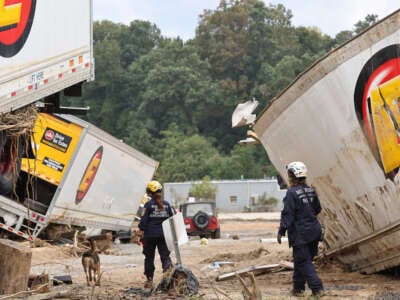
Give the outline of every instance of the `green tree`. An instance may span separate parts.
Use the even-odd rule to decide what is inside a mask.
[[[119,138],[126,137],[129,123],[130,112],[134,106],[135,100],[131,91],[131,79],[126,67],[143,55],[146,54],[161,43],[161,35],[159,30],[155,25],[145,21],[133,21],[129,26],[122,24],[117,24],[110,21],[102,21],[93,23],[93,41],[95,61],[96,63],[95,74],[96,80],[90,83],[85,85],[84,92],[82,99],[67,99],[67,104],[90,106],[90,110],[87,119],[91,122]]]
[[[254,1],[250,0],[240,1],[229,0],[231,1],[221,1],[216,10],[206,10],[201,17],[200,22],[196,30],[196,36],[194,43],[202,59],[207,59],[211,66],[213,78],[219,80],[223,91],[224,101],[230,101],[244,97],[247,84],[247,79],[245,75],[245,63],[246,47],[248,40],[247,28],[248,20],[247,4]]]
[[[201,15],[194,40],[183,42],[180,38],[170,39],[162,36],[158,27],[150,22],[134,20],[129,25],[119,24],[108,21],[94,22],[94,52],[96,63],[96,80],[85,85],[83,99],[66,99],[67,104],[91,106],[87,119],[91,122],[161,162],[159,174],[163,181],[197,180],[206,176],[216,179],[258,178],[273,175],[275,171],[261,146],[238,147],[235,143],[245,135],[245,128],[232,130],[230,122],[232,113],[237,103],[255,97],[264,104],[274,97],[317,59],[336,46],[343,43],[377,20],[377,16],[371,15],[355,24],[354,30],[339,32],[334,39],[322,33],[315,27],[296,27],[291,24],[292,14],[291,10],[282,5],[266,5],[262,0],[222,0],[215,9],[206,11]]]
[[[369,27],[374,24],[378,21],[378,15],[374,14],[368,14],[364,19],[359,21],[355,24],[354,25],[355,28],[354,31],[357,35]]]
[[[230,179],[239,179],[243,178],[247,179],[262,178],[265,176],[271,176],[276,174],[275,169],[271,165],[263,148],[258,145],[253,145],[241,146],[237,145],[232,149],[231,153],[222,160],[220,160],[221,164],[219,168],[213,171],[221,173],[212,173],[213,178]]]
[[[215,201],[216,197],[217,190],[217,186],[215,184],[211,183],[211,179],[209,176],[205,176],[200,183],[192,183],[192,185],[190,189],[190,194],[197,199],[206,200],[211,200]]]
[[[211,174],[213,167],[213,161],[221,155],[219,153],[206,138],[197,134],[186,136],[182,133],[176,124],[172,124],[168,130],[163,131],[164,138],[163,152],[162,150],[161,158],[162,164],[160,165],[159,172],[160,179],[165,182],[168,181],[173,181],[177,182],[182,181],[188,181],[197,180]]]
[[[121,33],[119,41],[120,41],[121,53],[121,63],[124,68],[126,68],[133,62],[137,60],[142,56],[149,53],[152,50],[157,47],[159,47],[162,42],[162,38],[160,30],[156,25],[146,21],[136,20],[131,22],[129,26],[124,27],[124,29]]]
[[[200,59],[193,46],[184,44],[180,39],[166,41],[162,47],[154,50],[143,56],[129,67],[130,78],[132,78],[131,93],[138,101],[134,108],[138,115],[154,120],[152,128],[148,128],[152,135],[159,136],[161,131],[166,130],[171,123],[179,124],[181,131],[191,134],[198,132],[205,124],[213,119],[213,108],[218,98],[218,87],[210,78],[208,64]]]

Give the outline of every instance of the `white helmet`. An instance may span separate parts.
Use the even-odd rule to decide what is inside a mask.
[[[296,161],[297,162],[292,162],[287,165],[286,167],[287,171],[291,173],[297,178],[303,178],[307,177],[307,169],[306,165],[302,162]]]

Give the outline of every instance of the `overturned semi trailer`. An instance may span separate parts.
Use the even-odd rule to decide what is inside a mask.
[[[309,183],[315,186],[320,196],[323,207],[321,219],[327,228],[326,238],[327,254],[334,254],[352,269],[367,273],[375,272],[400,265],[400,176],[399,172],[400,160],[400,9],[339,48],[333,50],[303,73],[260,114],[254,128],[275,167],[279,170],[281,174],[285,174],[284,166],[290,161],[299,160],[304,161],[309,169]]]

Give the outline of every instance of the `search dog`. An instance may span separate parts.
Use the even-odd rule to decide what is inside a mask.
[[[87,251],[83,253],[82,258],[82,265],[86,276],[87,284],[89,287],[91,284],[95,284],[96,286],[100,286],[100,280],[101,276],[100,271],[100,259],[98,253],[97,254],[96,244],[95,240],[91,239],[89,239],[90,245],[90,250]]]

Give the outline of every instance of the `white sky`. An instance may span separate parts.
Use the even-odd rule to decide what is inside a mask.
[[[136,19],[146,20],[156,24],[161,30],[163,35],[170,37],[174,37],[179,36],[185,40],[194,37],[199,18],[197,17],[206,9],[215,9],[220,0],[107,0],[93,0],[94,6],[94,19],[99,20],[106,19],[127,24]],[[357,21],[364,18],[367,14],[378,14],[380,19],[400,8],[400,0],[394,0],[280,0],[267,0],[264,2],[273,4],[282,3],[287,8],[291,9],[293,14],[292,23],[297,26],[301,25],[308,26],[317,26],[324,33],[334,36],[342,30],[351,30]]]

